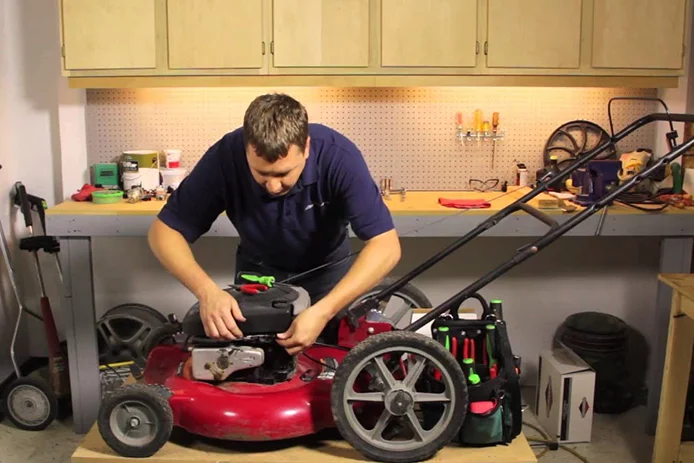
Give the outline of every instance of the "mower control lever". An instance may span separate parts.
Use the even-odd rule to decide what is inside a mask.
[[[372,296],[361,301],[356,305],[347,311],[345,316],[346,316],[348,324],[353,331],[357,328],[359,319],[367,314],[372,310],[377,310],[380,304],[378,297]]]
[[[552,230],[559,227],[559,223],[548,215],[526,203],[518,203],[517,208],[522,210],[532,216],[549,226]]]

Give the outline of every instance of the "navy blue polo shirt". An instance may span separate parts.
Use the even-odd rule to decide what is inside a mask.
[[[192,170],[170,197],[158,216],[165,224],[181,233],[190,244],[208,231],[221,213],[225,212],[240,235],[240,245],[246,254],[271,267],[291,272],[305,271],[318,265],[344,257],[349,251],[348,224],[359,239],[367,240],[393,228],[392,218],[358,148],[348,139],[331,128],[317,124],[309,124],[309,133],[311,138],[310,153],[298,182],[286,195],[272,198],[253,178],[247,160],[241,127],[227,134],[207,150]]]

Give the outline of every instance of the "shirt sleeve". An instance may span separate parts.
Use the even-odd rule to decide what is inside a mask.
[[[182,234],[189,243],[193,243],[210,229],[214,222],[225,209],[225,193],[224,172],[222,167],[224,151],[224,138],[209,148],[190,172],[170,196],[167,202],[158,214],[158,218],[168,226]]]
[[[375,182],[360,151],[355,147],[349,150],[342,148],[336,158],[333,168],[334,180],[337,196],[342,204],[351,227],[357,237],[362,240],[366,241],[385,232],[392,230],[395,226],[390,212],[383,200],[378,187]]]

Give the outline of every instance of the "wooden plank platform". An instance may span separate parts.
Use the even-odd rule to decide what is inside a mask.
[[[198,438],[184,432],[175,432],[170,441],[156,454],[146,460],[158,463],[189,463],[194,461],[219,463],[312,462],[326,461],[336,462],[370,461],[352,447],[347,442],[336,437],[333,431],[323,437],[316,436],[288,441],[264,443],[246,442],[239,443]],[[537,460],[523,433],[509,445],[480,448],[469,448],[451,445],[441,450],[430,462],[436,463],[537,463]],[[72,456],[72,463],[118,463],[135,460],[121,457],[111,450],[102,439],[95,424]]]

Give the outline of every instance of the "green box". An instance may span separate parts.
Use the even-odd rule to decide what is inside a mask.
[[[99,163],[93,165],[91,171],[91,180],[92,185],[99,186],[106,188],[118,188],[119,182],[118,163]]]

